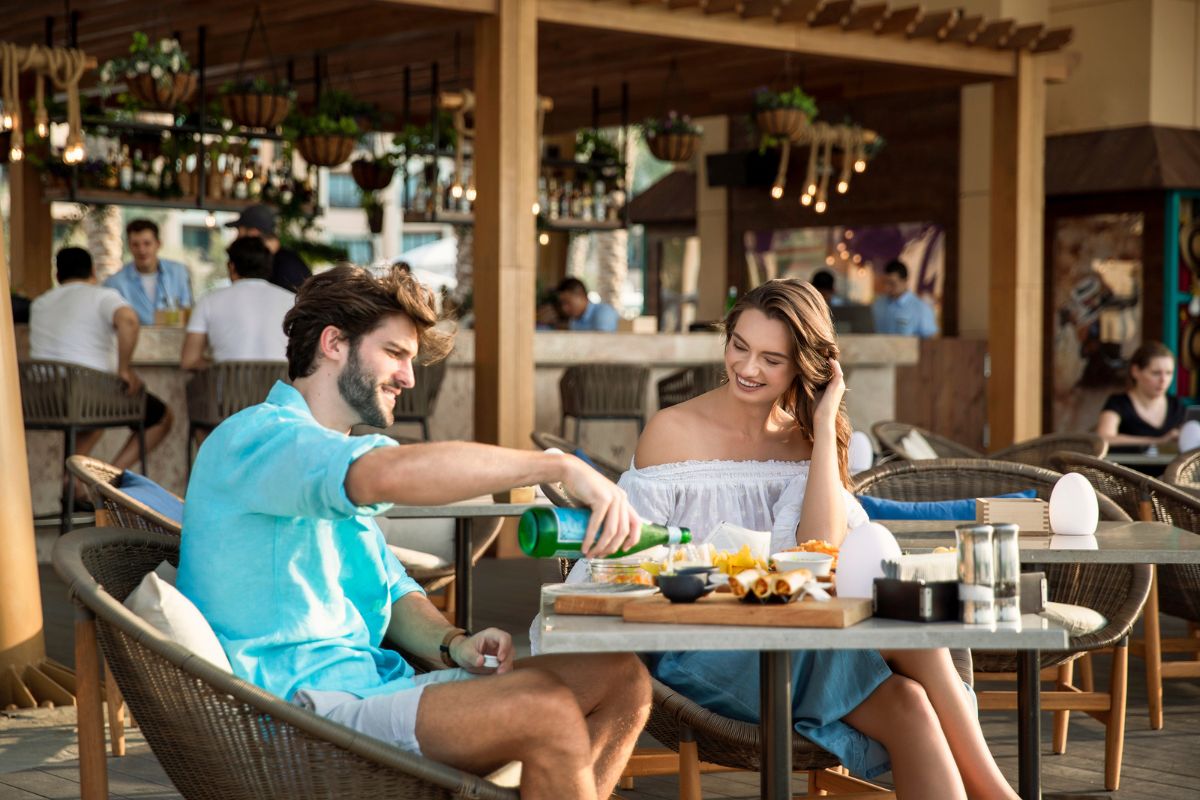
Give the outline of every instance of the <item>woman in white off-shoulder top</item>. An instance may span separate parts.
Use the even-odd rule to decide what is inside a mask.
[[[866,522],[866,515],[848,490],[847,452],[850,428],[841,400],[845,389],[829,312],[822,297],[806,282],[778,279],[753,290],[735,305],[726,321],[726,385],[654,416],[642,437],[632,466],[619,482],[643,519],[689,527],[701,542],[721,520],[772,533],[772,552],[818,537],[839,545],[850,528]],[[795,730],[838,756],[850,769],[870,777],[891,768],[899,798],[1016,798],[990,755],[971,700],[945,650],[924,651],[798,651],[792,655]],[[663,653],[652,658],[652,672],[665,683],[716,712],[748,721],[758,721],[758,666],[755,652]]]

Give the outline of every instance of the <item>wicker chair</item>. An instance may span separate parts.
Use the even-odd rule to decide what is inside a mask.
[[[1195,491],[1200,490],[1200,448],[1182,454],[1171,462],[1165,469],[1162,478],[1164,482],[1190,490]]]
[[[1062,434],[1049,434],[1021,442],[1002,449],[988,456],[993,460],[1017,462],[1043,467],[1050,467],[1050,457],[1057,452],[1077,452],[1101,458],[1106,455],[1108,448],[1107,442],[1100,436],[1090,433],[1066,433]]]
[[[428,595],[445,589],[445,604],[439,607],[443,612],[451,613],[455,612],[454,593],[451,589],[456,576],[456,565],[452,563],[444,566],[424,567],[405,564],[405,570],[410,577],[421,585]],[[503,517],[476,519],[472,545],[471,562],[472,566],[477,565],[498,538],[503,528]],[[491,525],[485,536],[479,533],[489,524]]]
[[[181,523],[156,511],[125,493],[117,485],[123,472],[120,468],[91,457],[76,455],[67,459],[67,470],[86,487],[97,510],[103,510],[104,517],[97,513],[97,527],[111,526],[140,530],[176,536],[181,535]]]
[[[544,450],[552,448],[556,448],[566,453],[578,453],[582,450],[575,444],[557,435],[540,431],[536,431],[531,434],[531,438],[536,446]],[[616,482],[626,469],[602,458],[583,451],[585,456],[598,471],[611,481]]]
[[[1044,652],[1041,656],[1041,668],[1057,667],[1058,691],[1042,694],[1063,709],[1055,712],[1054,751],[1065,752],[1067,727],[1071,708],[1086,711],[1106,725],[1105,787],[1112,792],[1119,784],[1125,718],[1128,635],[1150,592],[1151,568],[1147,565],[1100,565],[1056,564],[1033,567],[1046,573],[1051,600],[1093,608],[1109,621],[1100,631],[1070,638],[1069,652]],[[854,493],[907,501],[925,501],[991,495],[1033,488],[1046,500],[1061,475],[1048,469],[1017,463],[978,459],[940,459],[887,464],[857,475],[853,487]],[[1084,692],[1073,686],[1073,661],[1085,652],[1113,647],[1112,678],[1108,694],[1090,692],[1090,671],[1083,676]],[[976,673],[1011,673],[1016,670],[1017,654],[1010,652],[976,651]],[[1016,709],[1015,692],[979,692],[981,710]],[[1100,517],[1107,520],[1130,520],[1129,515],[1109,497],[1098,496]],[[1096,712],[1094,700],[1107,700],[1107,708]]]
[[[517,800],[518,794],[478,777],[398,749],[331,722],[229,674],[158,634],[125,608],[121,603],[162,560],[178,563],[178,538],[121,529],[88,529],[59,540],[52,560],[82,614],[76,624],[76,667],[81,671],[96,665],[96,640],[162,767],[182,796],[199,800],[257,800],[264,797],[478,798]],[[81,786],[85,797],[104,783],[105,761],[88,758],[101,734],[99,696],[79,687],[79,735],[91,743],[86,751],[81,745]]]
[[[433,415],[438,395],[445,378],[446,366],[444,360],[430,365],[414,364],[414,387],[401,392],[394,405],[394,422],[398,424],[403,423],[416,423],[420,425],[423,437],[426,441],[430,440],[429,420]]]
[[[1200,678],[1200,639],[1195,637],[1200,624],[1200,566],[1164,564],[1154,567],[1154,581],[1143,619],[1145,640],[1134,640],[1131,648],[1134,655],[1145,658],[1148,702],[1151,729],[1160,729],[1164,726],[1162,679],[1178,677]],[[1089,479],[1097,491],[1111,498],[1136,519],[1162,522],[1200,534],[1200,500],[1187,491],[1123,466],[1099,459],[1064,453],[1051,459],[1059,470],[1079,472]],[[1160,612],[1188,620],[1191,636],[1167,639],[1161,637]],[[1191,653],[1190,660],[1163,661],[1163,652]]]
[[[228,361],[218,363],[193,375],[186,387],[189,419],[187,466],[189,470],[193,459],[197,431],[211,431],[228,417],[250,406],[264,401],[275,382],[287,379],[287,363],[272,361]]]
[[[75,453],[77,434],[84,431],[117,427],[133,427],[137,434],[143,474],[147,472],[147,456],[145,444],[145,424],[146,395],[144,390],[133,396],[128,395],[124,382],[116,375],[69,363],[53,361],[28,361],[20,364],[19,372],[24,428],[36,430],[60,430],[64,432],[64,461]],[[70,531],[73,524],[75,478],[69,472],[61,509],[60,531]]]
[[[678,404],[716,388],[726,381],[724,363],[711,363],[686,368],[670,374],[658,381],[657,387],[659,410]]]
[[[637,422],[639,435],[645,424],[645,398],[650,369],[642,366],[621,364],[586,364],[571,366],[565,369],[559,384],[562,416],[562,432],[565,437],[567,417],[575,417],[575,441],[578,445],[584,420],[629,420]]]
[[[884,452],[904,460],[912,460],[902,444],[902,440],[914,430],[923,436],[940,458],[983,458],[984,454],[927,430],[905,423],[893,421],[876,422],[872,427],[872,433],[881,446]]]

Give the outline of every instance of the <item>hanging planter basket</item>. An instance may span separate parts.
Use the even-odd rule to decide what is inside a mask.
[[[653,135],[647,138],[648,147],[653,156],[659,160],[671,162],[686,162],[690,160],[696,151],[700,136],[696,133],[666,133]]]
[[[762,132],[770,136],[793,140],[809,123],[808,115],[803,111],[795,108],[781,108],[758,111],[756,115],[756,123]]]
[[[221,100],[223,111],[235,124],[248,128],[273,129],[281,125],[291,109],[291,99],[285,95],[250,92],[239,92],[222,95]]]
[[[377,235],[383,233],[384,214],[384,210],[383,206],[373,206],[365,210],[370,233]]]
[[[308,164],[319,167],[334,167],[346,162],[352,154],[356,143],[355,137],[338,134],[319,134],[302,136],[298,138],[295,144],[296,148]]]
[[[390,185],[395,172],[395,166],[366,159],[359,159],[351,164],[351,174],[356,184],[365,192],[379,191]]]
[[[126,76],[127,86],[130,93],[149,109],[171,111],[178,105],[189,102],[195,93],[197,85],[197,74],[194,72],[175,74],[170,84],[164,84],[147,73],[143,73]]]

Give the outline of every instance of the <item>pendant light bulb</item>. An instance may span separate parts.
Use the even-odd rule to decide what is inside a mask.
[[[456,183],[451,186],[450,192],[451,196],[455,199],[459,199],[463,197],[464,190],[461,184]]]
[[[811,194],[806,193],[801,196],[800,201],[803,206],[808,206],[812,203],[812,199],[813,199]]]
[[[853,167],[855,172],[860,174],[865,172],[867,165],[865,159],[859,157],[854,163]]]
[[[531,208],[533,216],[538,216],[541,212],[541,208],[539,202],[534,202]]]
[[[778,200],[782,198],[784,193],[784,187],[778,184],[772,185],[771,193],[772,199]]]
[[[848,190],[849,186],[849,182],[845,180],[840,180],[836,187],[838,194],[845,194]]]
[[[476,190],[474,186],[471,186],[466,189],[465,196],[468,202],[474,202],[477,196]]]
[[[540,245],[545,246],[549,244],[550,240],[549,234],[545,232],[541,232],[538,237],[538,241]]]
[[[817,201],[814,207],[814,209],[817,213],[822,214],[826,211],[827,205],[826,201],[822,199]]]
[[[9,157],[11,162],[15,163],[23,160],[24,152],[20,146],[14,145],[10,150]]]

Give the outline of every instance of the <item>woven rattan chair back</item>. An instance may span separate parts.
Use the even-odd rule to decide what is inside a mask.
[[[987,496],[1032,489],[1046,501],[1061,473],[1026,464],[980,459],[939,459],[885,464],[854,476],[853,493],[906,501],[930,501]],[[1150,571],[1147,565],[1076,565],[1053,564],[1032,567],[1046,573],[1051,600],[1093,608],[1109,621],[1100,631],[1070,638],[1070,653],[1046,652],[1042,654],[1042,667],[1052,666],[1072,659],[1081,652],[1110,646],[1126,636],[1141,610],[1149,590]],[[976,669],[985,672],[1011,672],[1016,670],[1016,653],[976,651]],[[1131,518],[1117,503],[1101,494],[1098,498],[1101,519],[1127,521]]]
[[[584,364],[571,366],[565,369],[559,384],[564,435],[567,417],[574,417],[576,421],[576,442],[578,442],[583,421],[588,419],[627,420],[637,421],[639,435],[645,423],[645,399],[650,370],[643,366],[624,364]]]
[[[555,434],[540,431],[536,431],[531,434],[531,438],[536,446],[544,450],[552,448],[556,448],[566,453],[583,454],[599,472],[615,483],[626,470],[614,463],[582,450],[575,444]]]
[[[1162,478],[1164,482],[1191,490],[1200,490],[1200,448],[1182,454],[1171,462],[1165,469]]]
[[[193,428],[213,429],[230,416],[248,407],[263,402],[276,382],[287,379],[287,363],[275,361],[229,361],[218,363],[193,375],[187,386],[187,395],[189,419]]]
[[[60,430],[64,435],[64,460],[75,452],[77,434],[82,431],[118,427],[133,427],[137,435],[143,473],[147,473],[147,453],[145,443],[145,426],[146,394],[144,390],[130,396],[123,381],[116,375],[65,362],[34,360],[20,363],[19,376],[25,429]],[[74,476],[69,473],[64,493],[59,529],[64,532],[71,530],[74,513]]]
[[[108,526],[148,531],[178,537],[181,533],[181,524],[131,497],[117,486],[124,471],[115,466],[91,457],[75,455],[67,459],[67,470],[86,486],[95,508],[106,511]]]
[[[993,453],[988,457],[994,460],[1018,462],[1043,467],[1051,467],[1050,457],[1057,452],[1075,452],[1100,458],[1106,455],[1108,448],[1107,442],[1100,436],[1090,433],[1068,433],[1064,434],[1049,434],[1021,442]]]
[[[726,381],[724,363],[710,363],[684,368],[661,379],[657,382],[658,406],[660,410],[684,402],[714,389]]]
[[[1061,453],[1051,459],[1058,470],[1082,473],[1091,482],[1098,492],[1112,498],[1133,518],[1157,521],[1200,534],[1200,499],[1180,488],[1118,464],[1077,454]],[[1159,604],[1159,611],[1200,624],[1200,565],[1161,564],[1157,567]]]
[[[394,406],[395,423],[418,423],[421,427],[424,439],[430,440],[429,420],[434,413],[436,402],[445,378],[446,365],[443,360],[430,365],[413,364],[415,384],[413,388],[402,391]]]
[[[915,431],[921,434],[940,458],[982,458],[983,454],[973,449],[942,436],[910,424],[893,421],[882,421],[874,424],[871,430],[884,452],[905,460],[912,460],[901,442],[910,433]]]
[[[69,587],[73,599],[96,617],[99,644],[113,675],[159,762],[178,791],[190,800],[257,800],[264,797],[327,798],[480,798],[517,800],[518,794],[471,775],[377,741],[322,718],[225,672],[157,633],[121,605],[126,596],[163,560],[177,564],[179,539],[150,533],[108,528],[84,530],[58,540],[53,557],[55,569]]]

